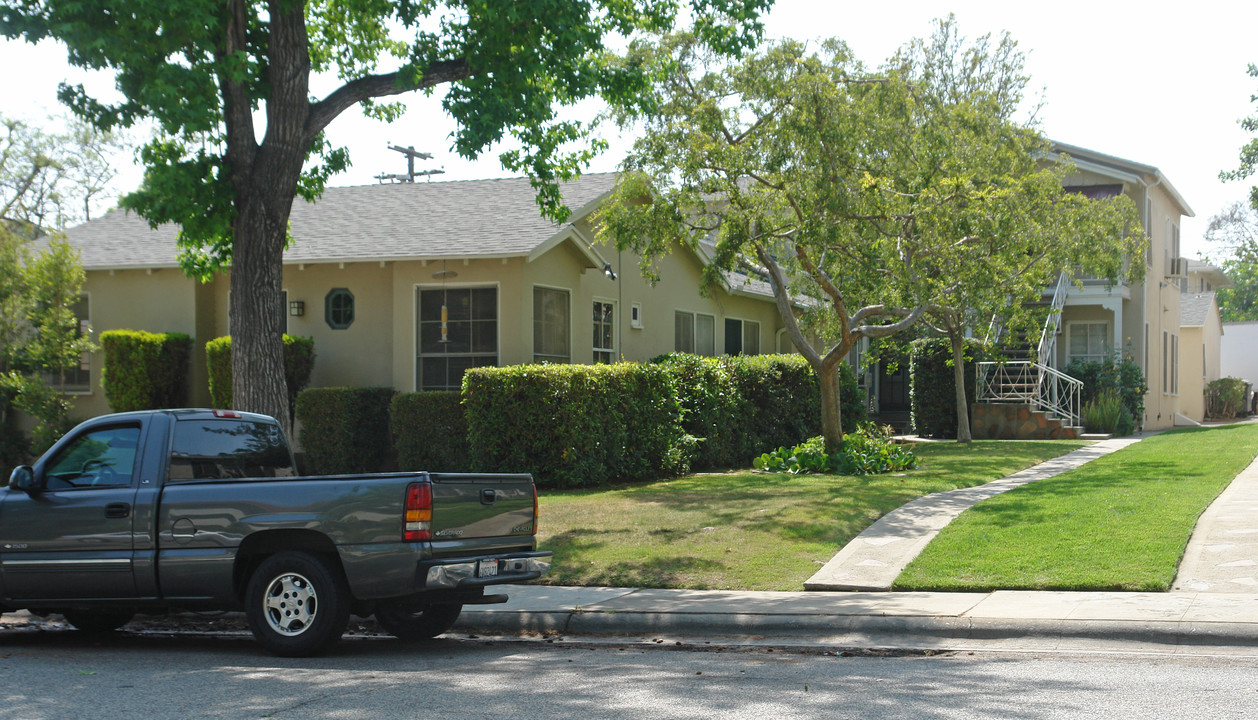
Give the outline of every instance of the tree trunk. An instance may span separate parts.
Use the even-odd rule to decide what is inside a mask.
[[[959,329],[949,332],[952,350],[957,418],[957,443],[968,443],[972,441],[971,431],[968,416],[968,404],[966,394],[963,349],[963,335]]]
[[[274,204],[255,194],[251,199],[240,200],[234,229],[229,326],[232,339],[232,370],[233,408],[240,410],[274,416],[287,431],[291,428],[283,366],[282,331],[282,255],[286,233],[288,211],[279,212]]]
[[[838,362],[827,367],[823,364],[814,368],[817,376],[820,390],[822,432],[827,453],[836,453],[843,447],[843,431],[841,413],[840,376]]]

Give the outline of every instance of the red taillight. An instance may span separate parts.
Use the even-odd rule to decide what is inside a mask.
[[[231,410],[214,410],[213,414],[215,417],[220,418],[240,419],[243,417],[240,412]]]
[[[533,527],[533,533],[536,535],[539,529],[539,510],[538,495],[536,486],[534,484],[533,491],[533,516],[534,520]]]
[[[406,494],[405,511],[404,541],[422,541],[431,539],[432,501],[431,485],[424,483],[413,483],[407,486]]]

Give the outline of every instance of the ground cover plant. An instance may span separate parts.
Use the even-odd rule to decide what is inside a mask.
[[[916,446],[920,467],[908,472],[860,476],[767,474],[748,471],[697,475],[607,490],[542,491],[539,545],[555,552],[555,565],[543,582],[556,585],[598,585],[702,589],[801,590],[803,582],[853,537],[887,512],[921,495],[981,484],[1086,445],[1077,441],[1021,442],[929,443]]]
[[[1190,535],[1200,514],[1258,452],[1258,425],[1235,425],[1216,428],[1196,428],[1157,435],[1059,476],[1030,484],[975,505],[947,526],[893,584],[896,590],[984,591],[998,589],[1166,591],[1170,587]]]

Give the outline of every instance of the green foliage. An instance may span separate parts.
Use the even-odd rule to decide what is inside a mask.
[[[459,391],[445,392],[424,392],[399,394],[394,398],[390,408],[392,435],[399,468],[409,471],[418,470],[437,472],[467,472],[471,466],[471,452],[467,438],[467,427]]]
[[[922,338],[909,344],[910,386],[914,429],[920,436],[938,438],[955,438],[957,434],[957,406],[951,341],[947,338]],[[968,338],[964,342],[966,404],[973,404],[975,395],[975,363],[988,359],[988,354],[980,341]]]
[[[898,444],[891,438],[890,428],[882,429],[867,423],[845,437],[840,452],[830,454],[826,453],[824,439],[818,435],[792,448],[783,447],[755,458],[753,465],[755,469],[770,472],[853,475],[863,475],[905,471],[918,468],[918,461],[910,447]]]
[[[1065,373],[1083,382],[1080,400],[1082,406],[1086,406],[1101,393],[1108,389],[1116,393],[1135,424],[1135,429],[1141,426],[1144,416],[1144,396],[1149,391],[1142,371],[1132,358],[1115,353],[1101,361],[1088,361],[1076,360],[1067,365]]]
[[[285,334],[282,339],[283,346],[284,373],[290,414],[294,413],[298,395],[309,383],[315,360],[313,338]],[[212,404],[217,408],[232,409],[233,402],[231,336],[222,336],[206,343],[207,360],[209,371],[209,390]]]
[[[301,446],[304,452],[305,472],[318,475],[386,472],[394,468],[389,424],[390,408],[395,392],[390,388],[313,388],[299,392],[296,405],[296,418],[301,425]]]
[[[1039,293],[1048,275],[1076,261],[1101,264],[1117,273],[1124,253],[1138,248],[1142,234],[1121,232],[1139,224],[1133,205],[1126,197],[1098,204],[1062,189],[1069,163],[1043,163],[1051,145],[1040,133],[1015,119],[1026,81],[1022,55],[1008,36],[964,41],[950,17],[940,22],[932,38],[911,42],[875,73],[858,63],[848,47],[836,38],[815,45],[783,40],[736,64],[712,56],[682,35],[639,50],[645,59],[672,58],[675,65],[658,82],[659,101],[649,114],[622,113],[618,119],[646,126],[623,164],[623,181],[596,215],[600,237],[642,253],[644,276],[653,277],[653,260],[677,247],[715,242],[703,279],[708,290],[727,282],[726,273],[762,266],[779,297],[782,319],[797,347],[829,385],[831,368],[863,338],[886,338],[909,329],[930,310],[945,328],[962,328],[976,312]],[[821,429],[832,451],[841,441],[840,413],[829,406],[838,400],[829,392],[820,395],[829,424]],[[826,329],[813,344],[800,330],[796,311],[804,312],[807,326]],[[786,299],[802,295],[814,301],[794,304]]]
[[[765,447],[794,444],[817,433],[820,428],[818,382],[807,361],[797,355],[739,356],[704,357],[674,352],[651,361],[663,364],[673,376],[682,410],[682,423],[685,433],[699,442],[691,465],[696,469],[744,467]],[[864,398],[857,385],[855,374],[844,362],[839,369],[844,424],[853,427],[867,417]]]
[[[130,330],[111,330],[100,334],[105,357],[101,385],[113,412],[182,407],[186,405],[188,386],[189,363],[192,347],[192,337],[181,333],[154,333]]]
[[[1228,377],[1209,382],[1206,393],[1207,407],[1207,416],[1215,418],[1234,418],[1248,409],[1245,406],[1247,384],[1245,380],[1233,377]]]
[[[1231,282],[1231,286],[1216,290],[1216,298],[1222,322],[1237,322],[1258,320],[1258,207],[1248,207],[1240,202],[1236,202],[1211,218],[1204,236],[1206,240],[1221,248],[1219,264]]]
[[[1130,412],[1125,406],[1117,390],[1113,388],[1104,388],[1081,407],[1081,419],[1086,431],[1096,433],[1107,433],[1117,436],[1130,435],[1135,429],[1135,421]]]
[[[663,366],[620,363],[611,365],[527,365],[469,370],[464,377],[462,394],[475,469],[491,471],[532,473],[540,488],[591,487],[607,483],[655,478],[683,470],[686,460],[681,423],[682,412],[671,375]]]
[[[1232,171],[1225,171],[1220,173],[1220,178],[1224,180],[1237,180],[1249,178],[1258,170],[1258,114],[1240,120],[1243,129],[1255,135],[1242,148],[1240,152],[1240,164],[1238,168]],[[1250,206],[1258,211],[1258,185],[1251,187],[1250,198]],[[1247,72],[1252,77],[1258,79],[1258,64],[1249,64]],[[1258,93],[1251,96],[1251,101],[1258,103]]]

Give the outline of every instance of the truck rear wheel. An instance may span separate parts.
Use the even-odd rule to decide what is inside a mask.
[[[87,633],[104,633],[111,632],[128,623],[134,616],[134,612],[123,610],[78,610],[62,612],[64,618],[79,631]]]
[[[285,657],[306,657],[328,649],[339,640],[347,625],[350,611],[349,591],[339,569],[321,556],[299,551],[287,551],[268,557],[255,570],[246,589],[246,615],[253,635],[270,652]]]
[[[445,632],[451,628],[461,613],[462,604],[417,606],[412,603],[408,604],[398,601],[381,603],[377,608],[375,614],[377,622],[389,633],[402,640],[411,642],[430,639]]]

